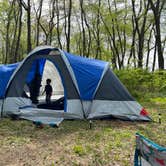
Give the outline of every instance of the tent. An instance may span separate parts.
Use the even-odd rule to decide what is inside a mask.
[[[57,123],[56,121],[67,119],[88,119],[109,118],[113,117],[125,120],[143,120],[147,121],[151,120],[146,111],[130,94],[124,86],[112,71],[108,62],[77,56],[72,54],[50,46],[40,46],[31,51],[28,55],[22,62],[15,64],[4,66],[6,65],[0,65],[0,106],[1,116],[18,116],[18,117],[30,120],[41,121],[44,123]],[[55,99],[55,103],[59,102],[62,106],[57,108],[57,105],[52,104],[51,107],[42,105],[39,100],[43,82],[45,78],[49,78],[52,80],[53,88],[57,90],[55,94],[60,93],[61,96],[60,101]],[[59,83],[53,81],[58,79]],[[56,69],[56,73],[52,71]],[[49,66],[46,71],[46,66]],[[53,85],[57,85],[57,87]]]

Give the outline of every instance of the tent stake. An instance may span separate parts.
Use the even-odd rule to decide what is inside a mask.
[[[90,120],[89,123],[89,129],[92,129],[92,120]]]
[[[159,119],[158,120],[159,124],[161,124],[161,113],[159,113],[158,116]]]

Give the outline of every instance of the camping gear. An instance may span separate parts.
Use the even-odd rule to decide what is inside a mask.
[[[0,111],[2,117],[7,117],[13,115],[26,119],[34,121],[41,121],[48,124],[56,122],[58,117],[60,122],[64,119],[82,119],[115,118],[126,120],[142,120],[149,121],[151,120],[146,111],[130,94],[124,86],[112,71],[108,62],[77,56],[72,54],[50,46],[40,46],[31,51],[23,61],[17,64],[11,65],[4,65],[0,66]],[[52,96],[60,95],[63,99],[63,107],[58,107],[58,109],[51,106],[45,107],[41,106],[41,98],[40,94],[47,78],[52,80],[51,84],[56,93]],[[56,73],[52,71],[56,69]],[[57,79],[59,82],[55,82]],[[47,108],[51,107],[51,109]]]
[[[137,133],[136,134],[136,146],[134,162],[134,166],[166,166],[166,148],[161,146],[160,146],[152,141]]]

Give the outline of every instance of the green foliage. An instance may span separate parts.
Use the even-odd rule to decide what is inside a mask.
[[[163,104],[166,103],[166,98],[158,97],[154,98],[151,99],[152,102],[161,103]]]
[[[136,69],[124,69],[126,70],[115,71],[115,72],[119,78],[124,84],[133,96],[138,99],[143,100],[147,100],[152,97],[156,97],[157,94],[160,97],[165,97],[166,93],[166,71],[156,71],[153,73],[146,70]]]
[[[84,150],[83,146],[79,145],[75,145],[73,148],[73,151],[80,156],[84,155],[85,154],[85,150]]]

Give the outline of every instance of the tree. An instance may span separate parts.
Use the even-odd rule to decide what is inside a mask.
[[[36,15],[36,46],[40,45],[39,44],[39,40],[40,26],[40,22],[42,11],[43,4],[43,0],[41,0],[39,1],[39,5],[37,9],[37,11],[35,7],[34,6],[34,10]]]
[[[65,28],[65,32],[66,42],[66,48],[69,53],[70,51],[70,45],[71,31],[71,21],[72,7],[72,0],[69,0],[68,3],[66,3],[66,0],[64,0],[64,9],[65,23],[64,22],[65,26],[64,24]],[[65,5],[67,4],[67,6]]]
[[[22,0],[20,0],[21,5],[23,6],[27,13],[27,53],[29,53],[30,52],[32,48],[31,39],[31,0],[27,0],[27,4]]]
[[[60,15],[59,5],[57,4],[59,4],[58,0],[56,0],[56,7],[57,21],[57,25],[56,29],[57,27],[57,32],[58,44],[61,50],[62,48],[61,38],[60,35],[61,37],[60,32],[60,19],[59,15]]]
[[[136,13],[136,11],[135,0],[132,0],[132,4],[133,16],[135,27],[134,34],[136,30],[138,37],[138,67],[141,68],[143,67],[143,62],[144,46],[144,40],[145,39],[146,27],[147,15],[149,8],[149,2],[148,2],[145,0],[140,0],[140,5],[138,13]],[[144,6],[142,4],[143,2]]]
[[[158,0],[152,1],[154,0],[148,0],[149,4],[150,3],[152,11],[153,11],[155,23],[156,35],[155,34],[156,42],[158,57],[158,63],[159,69],[164,69],[164,62],[163,51],[161,39],[161,32],[160,25],[161,13],[165,4],[166,4],[166,1],[164,0]]]

